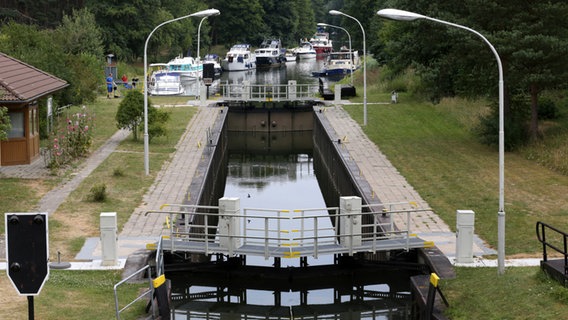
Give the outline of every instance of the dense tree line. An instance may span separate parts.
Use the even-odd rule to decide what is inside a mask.
[[[3,22],[0,50],[72,82],[72,86],[66,95],[68,100],[85,95],[84,87],[78,90],[76,77],[90,78],[89,67],[78,67],[82,64],[99,67],[106,53],[114,53],[120,61],[135,62],[141,60],[145,40],[153,28],[162,22],[207,8],[218,8],[222,15],[205,19],[200,33],[202,49],[212,45],[223,45],[227,48],[238,42],[246,42],[256,46],[266,37],[280,37],[286,46],[295,46],[299,39],[312,36],[318,21],[344,27],[350,32],[354,48],[362,49],[363,36],[359,25],[350,17],[329,15],[329,9],[339,10],[357,19],[365,29],[367,50],[394,75],[412,69],[422,79],[422,89],[434,102],[446,96],[485,97],[497,102],[497,68],[495,59],[484,42],[462,30],[427,21],[391,22],[376,16],[377,10],[389,7],[411,11],[470,27],[487,37],[497,50],[503,62],[506,89],[505,102],[508,135],[516,135],[519,142],[526,134],[533,138],[538,137],[539,105],[542,92],[564,88],[568,75],[568,24],[564,21],[568,13],[568,3],[562,0],[552,0],[543,2],[506,0],[448,0],[441,2],[422,0],[387,0],[380,3],[370,0],[247,0],[234,1],[214,0],[140,0],[128,1],[106,0],[63,1],[37,0],[3,1],[0,18]],[[163,61],[180,54],[194,54],[200,18],[189,18],[157,30],[150,42],[148,52],[151,61]],[[482,120],[486,136],[496,132],[496,114]],[[329,30],[337,47],[346,43],[346,34],[337,30]],[[73,13],[73,9],[85,9],[91,16],[87,18]]]

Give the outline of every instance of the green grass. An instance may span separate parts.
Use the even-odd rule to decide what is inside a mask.
[[[450,307],[447,311],[447,315],[453,320],[468,319],[497,319],[501,320],[514,319],[566,319],[568,315],[566,302],[568,298],[568,290],[555,281],[549,278],[537,267],[526,267],[508,268],[505,274],[497,277],[495,268],[463,268],[456,268],[457,280],[443,280],[440,286],[450,303]]]
[[[457,209],[470,209],[476,212],[475,231],[495,249],[497,244],[498,179],[498,153],[496,148],[479,144],[471,130],[475,121],[475,115],[484,112],[484,107],[456,99],[443,101],[438,106],[414,100],[402,94],[397,105],[368,105],[368,125],[363,128],[365,132],[410,183],[451,228],[455,228],[455,217]],[[540,220],[559,226],[563,225],[568,206],[568,177],[550,170],[526,159],[519,153],[506,153],[505,159],[506,255],[526,254],[533,255],[540,253],[540,248],[535,238],[535,223]],[[343,107],[361,124],[364,110],[361,105]]]
[[[83,237],[90,237],[97,236],[100,212],[117,212],[119,231],[135,209],[142,202],[142,198],[153,182],[163,163],[170,158],[179,139],[185,130],[186,126],[196,110],[193,106],[182,108],[167,108],[173,114],[168,124],[168,136],[159,137],[152,140],[149,147],[150,175],[145,176],[143,159],[144,149],[142,140],[134,141],[132,135],[122,142],[113,153],[76,188],[59,208],[53,219],[60,222],[60,228],[54,228],[54,234],[53,239],[61,248],[65,248],[66,255],[73,257],[81,247],[77,240],[69,243],[65,230],[72,226],[70,221],[85,223]],[[107,199],[102,202],[89,201],[89,195],[92,185],[102,184],[106,186]],[[117,176],[116,171],[122,172]],[[76,235],[71,237],[77,239]]]
[[[121,270],[117,271],[74,271],[56,270],[50,272],[50,277],[41,292],[34,300],[37,319],[59,319],[64,318],[68,320],[76,319],[86,320],[115,319],[115,304],[113,286],[121,280]],[[122,308],[150,286],[146,281],[139,284],[125,284],[119,287],[119,307]],[[121,319],[137,319],[140,314],[144,314],[145,300],[141,300],[121,314]],[[21,318],[25,318],[25,312]]]

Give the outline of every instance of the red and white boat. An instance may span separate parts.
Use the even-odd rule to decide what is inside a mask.
[[[330,54],[333,50],[332,44],[332,40],[329,39],[329,33],[324,32],[320,32],[319,29],[312,37],[309,41],[312,45],[315,50],[317,55],[320,56],[326,56]]]

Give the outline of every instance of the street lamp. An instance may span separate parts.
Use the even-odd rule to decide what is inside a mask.
[[[144,84],[144,160],[145,174],[149,176],[149,147],[148,124],[148,91],[147,50],[148,44],[151,37],[156,30],[162,26],[176,21],[191,17],[205,17],[213,15],[218,15],[220,12],[216,9],[208,9],[206,10],[200,11],[192,14],[169,20],[162,23],[155,27],[150,33],[147,38],[145,42],[144,49],[144,75],[145,79]]]
[[[220,13],[217,9],[217,12],[203,17],[200,22],[198,28],[198,32],[197,49],[197,59],[200,60],[200,32],[201,26],[204,20],[208,17],[214,15],[219,15]]]
[[[317,26],[327,27],[331,27],[340,29],[346,32],[348,36],[349,42],[350,61],[351,61],[353,67],[354,65],[354,63],[352,53],[351,38],[349,32],[344,28],[337,26],[324,23],[317,23]],[[351,86],[353,86],[353,71],[355,70],[351,70],[350,74],[351,82]]]
[[[480,37],[490,48],[494,55],[497,61],[499,74],[499,200],[498,223],[498,270],[499,274],[504,274],[505,239],[505,222],[504,199],[504,91],[503,70],[501,60],[493,45],[480,33],[470,28],[460,25],[422,15],[416,13],[395,9],[382,9],[376,13],[382,17],[396,20],[407,21],[411,21],[419,19],[424,19],[451,26],[469,31]]]
[[[363,74],[364,80],[364,89],[363,87],[364,95],[364,116],[363,125],[366,126],[367,124],[367,93],[366,86],[367,88],[366,82],[367,84],[366,77],[366,49],[365,32],[363,27],[361,23],[355,18],[342,12],[335,10],[330,10],[329,13],[331,15],[342,15],[352,19],[356,21],[359,25],[362,31],[363,37],[363,56],[364,60],[363,63],[364,71],[363,69],[364,75]]]

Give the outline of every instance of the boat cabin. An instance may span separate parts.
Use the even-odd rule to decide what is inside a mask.
[[[29,164],[39,157],[39,119],[38,100],[69,86],[67,82],[0,52],[0,106],[7,108],[11,124],[11,128],[8,133],[8,140],[0,142],[1,161],[0,166]]]

